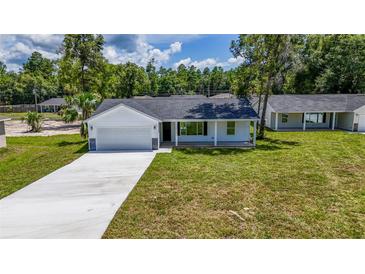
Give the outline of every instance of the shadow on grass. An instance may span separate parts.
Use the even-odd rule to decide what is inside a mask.
[[[73,145],[77,145],[85,143],[87,141],[62,141],[57,144],[60,147],[68,146]]]
[[[63,147],[75,145],[79,145],[83,144],[82,148],[81,146],[77,151],[73,152],[77,154],[81,153],[85,153],[88,152],[88,143],[85,141],[76,141],[72,142],[68,141],[62,141],[57,144],[59,147]]]
[[[251,153],[257,151],[271,151],[278,150],[289,149],[294,146],[298,146],[300,144],[299,142],[274,139],[266,138],[257,143],[256,148],[217,148],[213,147],[207,148],[205,147],[179,148],[178,151],[188,154],[216,155],[231,155],[247,153]]]

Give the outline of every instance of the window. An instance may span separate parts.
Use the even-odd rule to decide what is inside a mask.
[[[287,123],[288,121],[288,114],[286,113],[282,113],[281,116],[282,123]]]
[[[307,113],[305,119],[306,119],[306,123],[312,124],[325,123],[326,123],[326,113]]]
[[[235,122],[233,121],[228,121],[227,124],[227,135],[235,135]]]
[[[199,136],[204,134],[204,122],[180,122],[180,135],[184,136],[185,135],[190,135],[188,136],[195,135],[199,135]]]

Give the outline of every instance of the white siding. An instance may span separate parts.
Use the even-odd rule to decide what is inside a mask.
[[[218,121],[217,124],[217,137],[218,141],[250,141],[250,121],[236,121],[236,126],[235,135],[227,135],[226,133],[227,125],[227,121]],[[178,136],[178,142],[214,142],[214,121],[210,121],[206,124],[208,124],[207,136]],[[175,140],[175,122],[173,122],[171,126],[172,136],[172,142],[176,141]]]
[[[89,132],[89,138],[96,138],[96,132],[98,127],[127,127],[131,126],[146,127],[150,127],[152,134],[151,138],[158,138],[159,134],[158,127],[158,122],[149,117],[144,115],[124,106],[120,106],[113,110],[103,114],[95,118],[88,122]]]
[[[336,116],[336,127],[340,129],[349,130],[351,131],[353,129],[354,113],[352,112],[348,112],[344,113],[337,113]]]
[[[365,132],[365,106],[364,106],[356,110],[355,111],[355,117],[354,122],[357,123],[358,123],[358,131],[363,132]]]
[[[152,146],[152,138],[159,138],[158,121],[134,110],[124,106],[120,106],[116,108],[97,117],[96,117],[88,122],[88,127],[89,139],[96,139],[96,148],[104,150],[119,149],[150,149]],[[137,134],[139,129],[143,130],[143,134]],[[136,132],[135,140],[131,140],[134,138],[133,132]]]
[[[303,127],[302,118],[303,114],[301,113],[288,113],[288,121],[287,123],[283,123],[282,120],[282,113],[279,113],[278,118],[278,128],[286,129],[295,128],[301,128]],[[329,118],[328,114],[326,120],[330,119]],[[308,124],[307,125],[308,127]]]

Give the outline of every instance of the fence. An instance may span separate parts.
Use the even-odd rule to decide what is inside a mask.
[[[18,113],[22,112],[35,111],[35,105],[33,104],[21,104],[17,105],[0,105],[0,113],[7,113],[11,112]]]

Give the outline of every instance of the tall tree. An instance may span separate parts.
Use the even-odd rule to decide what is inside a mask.
[[[104,43],[104,39],[102,35],[84,34],[69,34],[64,37],[60,50],[62,57],[59,65],[60,67],[60,75],[66,92],[74,93],[79,92],[92,92],[91,89],[99,71],[103,68],[103,64],[104,60],[102,52]]]
[[[261,81],[265,81],[264,88],[264,99],[259,130],[258,138],[264,138],[265,130],[265,120],[268,98],[278,86],[283,84],[282,82],[283,76],[293,59],[294,47],[293,48],[294,37],[287,35],[240,35],[237,40],[232,41],[231,46],[231,51],[235,57],[242,56],[254,75],[259,75]]]
[[[148,78],[145,72],[144,68],[130,62],[129,63],[117,65],[116,73],[117,79],[117,97],[121,98],[125,97],[129,98],[137,95],[143,95],[148,88]]]
[[[159,87],[158,86],[158,75],[156,71],[156,68],[154,64],[155,60],[152,58],[148,63],[146,67],[146,72],[148,77],[149,83],[149,91],[150,95],[157,95]]]

